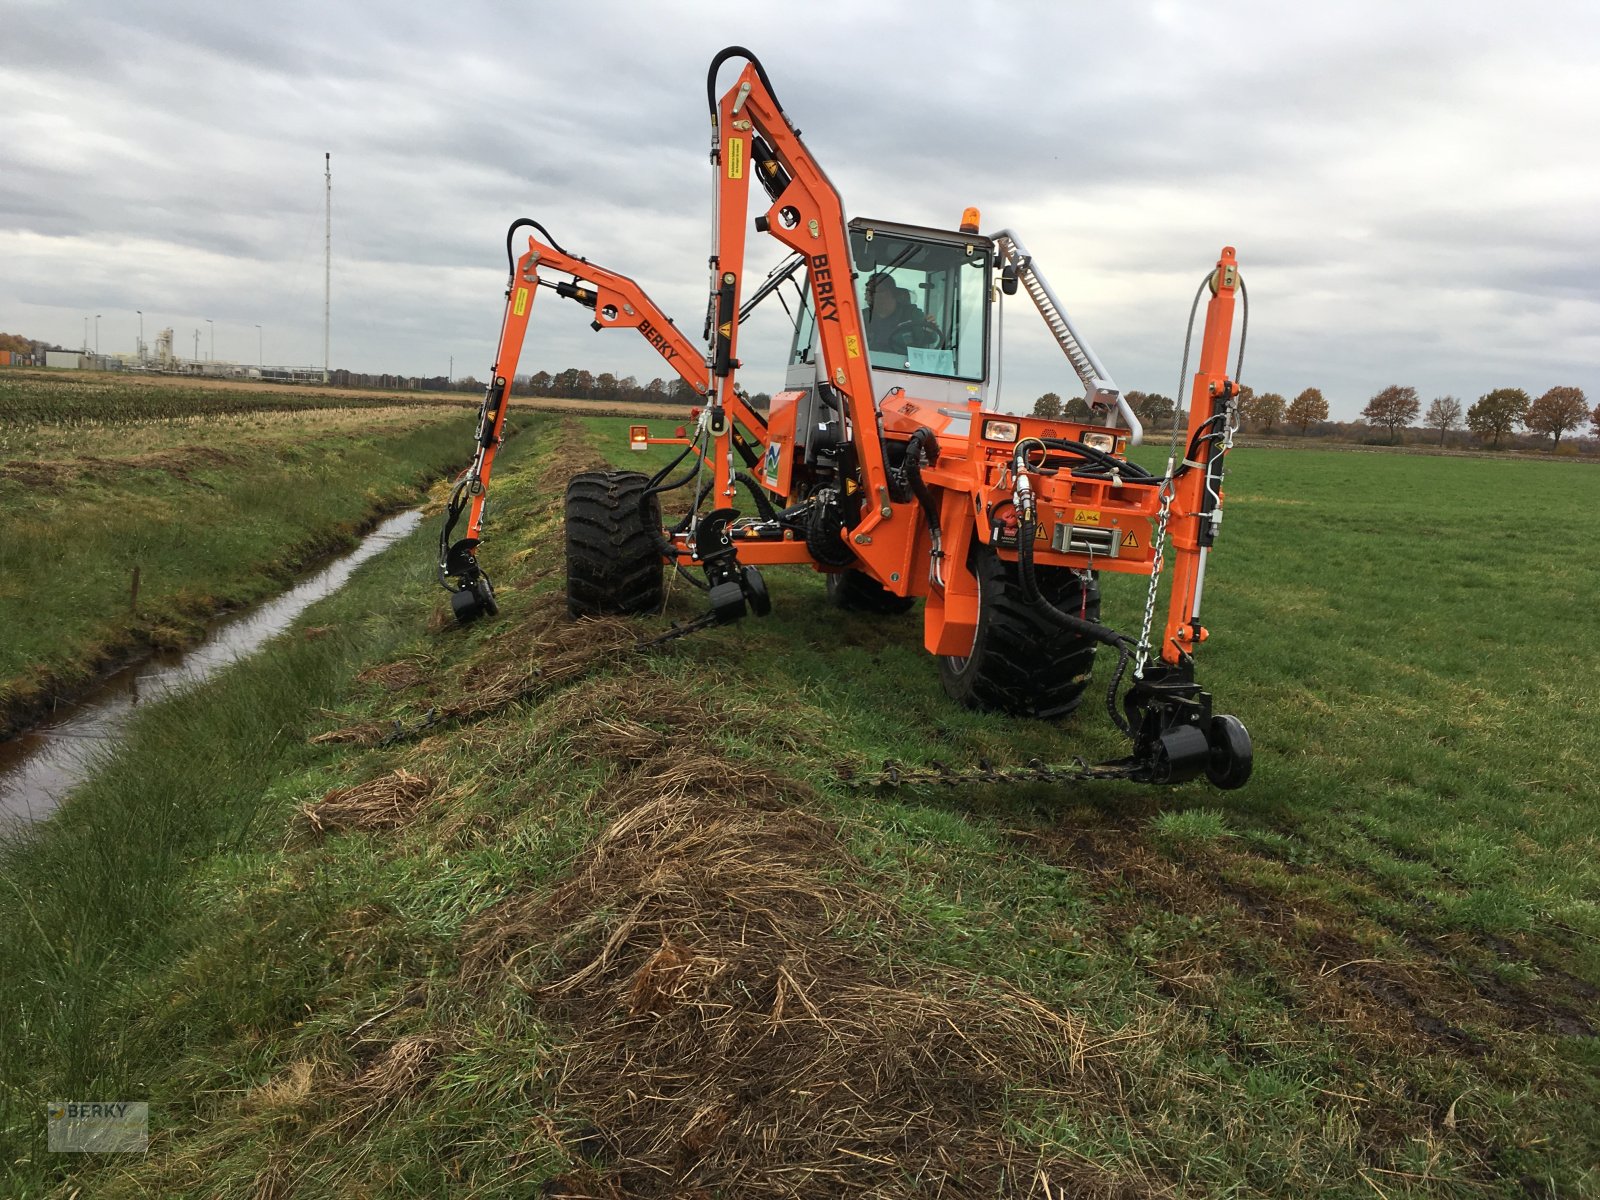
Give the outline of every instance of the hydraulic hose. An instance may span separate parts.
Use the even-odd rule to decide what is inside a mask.
[[[1083,443],[1055,438],[1030,439],[1037,441],[1049,450],[1074,456],[1087,460],[1109,472],[1115,472],[1125,477],[1128,482],[1143,483],[1153,483],[1157,480],[1148,470],[1138,464],[1117,458],[1113,455]],[[1087,474],[1081,471],[1074,471],[1075,474]]]
[[[718,113],[717,109],[716,82],[717,72],[726,61],[735,58],[743,58],[754,67],[763,86],[781,112],[783,107],[778,100],[765,69],[757,57],[749,50],[741,46],[733,45],[722,50],[714,57],[708,70],[707,83],[707,97],[713,125],[717,123]]]
[[[763,490],[754,478],[745,471],[736,471],[734,475],[735,480],[746,488],[750,494],[762,521],[778,521],[778,515]]]
[[[904,464],[904,471],[911,490],[924,512],[933,535],[937,539],[941,533],[938,507],[921,475],[921,459],[925,455],[930,466],[938,464],[939,450],[936,435],[932,429],[923,426],[916,429],[907,443]]]
[[[1117,694],[1130,657],[1137,644],[1132,639],[1102,624],[1072,615],[1059,609],[1044,596],[1038,585],[1033,555],[1033,544],[1036,520],[1032,512],[1032,500],[1030,496],[1025,507],[1020,505],[1017,540],[1019,574],[1025,598],[1053,623],[1064,629],[1118,649],[1119,661],[1106,695],[1107,711],[1116,727],[1126,735],[1132,736],[1132,729],[1117,707]]]
[[[564,255],[568,253],[539,222],[529,218],[519,218],[510,225],[506,239],[506,248],[508,260],[508,275],[515,273],[516,258],[513,248],[513,240],[518,228],[531,227],[537,230],[553,248]]]

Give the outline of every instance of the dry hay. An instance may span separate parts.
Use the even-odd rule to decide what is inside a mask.
[[[564,598],[548,597],[517,625],[509,625],[488,641],[461,677],[463,698],[440,709],[444,717],[467,718],[497,712],[515,701],[532,697],[581,676],[632,651],[639,639],[634,623],[622,618],[585,618],[574,621],[567,615]]]
[[[1091,1087],[1092,1057],[1086,1028],[1003,984],[951,969],[923,965],[887,967],[850,943],[840,926],[885,929],[896,919],[886,904],[856,881],[863,873],[830,824],[790,806],[799,786],[757,769],[678,754],[626,773],[608,799],[613,819],[564,884],[549,894],[515,896],[483,915],[466,933],[461,982],[477,992],[509,981],[526,988],[549,1015],[575,1031],[556,1097],[593,1126],[576,1147],[594,1162],[552,1184],[552,1194],[576,1196],[793,1195],[992,1195],[1027,1191],[1040,1165],[1006,1139],[1000,1124],[1008,1092],[1018,1086],[1063,1095]],[[639,753],[642,721],[624,715],[611,730],[589,731],[597,741],[615,737]],[[1077,1194],[1110,1194],[1103,1180],[1054,1168],[1053,1179],[1072,1177]]]
[[[345,726],[313,736],[308,740],[311,745],[345,744],[364,745],[374,745],[394,730],[393,723],[365,722],[349,726]]]
[[[637,648],[638,634],[633,622],[619,618],[583,618],[575,621],[567,617],[564,600],[552,596],[536,606],[520,623],[508,624],[484,642],[472,661],[458,674],[460,697],[429,710],[429,724],[485,718],[519,701],[536,699],[554,689],[588,674],[605,665],[617,663]],[[310,744],[344,744],[375,745],[405,728],[401,723],[366,721],[339,728],[311,737]],[[363,672],[358,678],[381,682],[379,673],[410,665],[397,663]]]
[[[331,1085],[327,1092],[334,1105],[334,1113],[317,1131],[318,1136],[335,1133],[347,1136],[370,1125],[406,1101],[415,1098],[427,1089],[449,1053],[457,1047],[457,1040],[453,1032],[434,1030],[407,1035],[390,1043],[352,1076]]]
[[[374,684],[390,692],[397,692],[417,686],[429,678],[434,664],[405,660],[369,667],[355,676],[357,682]]]
[[[370,831],[399,828],[417,819],[433,795],[433,781],[401,769],[355,786],[330,790],[317,804],[302,806],[301,813],[309,829],[318,835],[349,830]]]

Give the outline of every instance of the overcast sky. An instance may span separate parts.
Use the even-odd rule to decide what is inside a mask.
[[[132,352],[142,308],[147,339],[172,326],[179,350],[241,361],[267,362],[322,366],[324,151],[333,168],[332,366],[377,373],[487,375],[503,308],[505,226],[516,216],[537,217],[567,249],[635,277],[680,326],[697,334],[704,311],[711,218],[704,71],[723,45],[741,43],[762,57],[781,101],[854,214],[953,228],[966,204],[981,207],[985,231],[1014,227],[1121,386],[1173,393],[1191,295],[1224,244],[1236,245],[1253,304],[1244,382],[1291,396],[1315,384],[1344,418],[1390,382],[1471,400],[1494,387],[1575,384],[1600,397],[1600,3],[1168,3],[857,0],[847,3],[520,3],[260,4],[0,1],[0,330],[77,346],[98,327],[100,350]],[[590,332],[583,310],[545,293],[535,314],[521,369],[580,367],[648,379],[669,372],[634,334]],[[1041,391],[1080,391],[1022,297],[1008,307],[1005,407],[1026,408]],[[779,332],[771,325],[742,345],[752,392],[776,384]],[[752,238],[752,268],[781,258],[776,242]]]

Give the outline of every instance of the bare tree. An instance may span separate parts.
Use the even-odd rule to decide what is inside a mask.
[[[1462,410],[1460,401],[1454,396],[1446,395],[1434,399],[1431,403],[1424,419],[1426,427],[1440,430],[1440,446],[1444,445],[1447,433],[1461,422]]]

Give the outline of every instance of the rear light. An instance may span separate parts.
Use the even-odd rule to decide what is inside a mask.
[[[1018,437],[1019,427],[1017,421],[989,420],[983,423],[983,436],[985,440],[1009,443],[1014,443]]]
[[[649,449],[649,430],[647,425],[631,425],[629,434],[630,450],[645,451]]]

